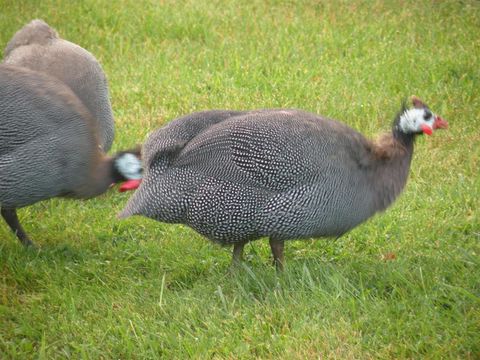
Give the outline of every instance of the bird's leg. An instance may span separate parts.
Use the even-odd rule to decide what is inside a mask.
[[[246,243],[247,242],[243,242],[239,243],[236,243],[234,244],[232,260],[232,266],[236,266],[240,264],[242,262],[243,258],[243,250]]]
[[[18,219],[17,213],[15,208],[11,209],[1,208],[1,214],[4,219],[11,229],[15,234],[23,245],[26,247],[30,246],[34,246],[33,242],[31,241],[21,225]]]
[[[272,238],[269,238],[269,241],[273,257],[273,264],[275,265],[277,270],[282,271],[283,271],[284,265],[284,241],[282,240],[276,240]]]

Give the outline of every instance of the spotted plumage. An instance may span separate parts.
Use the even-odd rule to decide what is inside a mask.
[[[18,221],[16,209],[53,197],[89,198],[105,192],[112,183],[139,177],[141,168],[138,153],[124,152],[112,157],[106,156],[99,145],[98,124],[84,105],[72,90],[57,78],[25,68],[6,65],[0,65],[0,202],[1,214],[23,244],[28,245],[32,243]],[[131,157],[136,154],[136,163]]]
[[[14,35],[5,48],[3,63],[9,65],[19,66],[42,72],[55,77],[69,86],[90,112],[97,123],[99,140],[99,144],[106,153],[112,145],[114,135],[114,120],[110,102],[107,80],[101,66],[97,60],[90,52],[75,44],[59,37],[58,33],[42,20],[33,20],[18,31]]]
[[[141,215],[163,222],[186,224],[216,243],[234,245],[234,260],[240,259],[245,242],[268,236],[276,262],[280,267],[283,261],[283,240],[341,235],[388,206],[402,190],[406,181],[412,154],[415,132],[400,133],[398,129],[404,118],[411,119],[411,110],[403,109],[395,121],[388,146],[397,149],[386,155],[382,144],[369,141],[356,131],[339,122],[299,110],[266,110],[235,112],[227,111],[211,111],[196,113],[176,120],[151,134],[144,146],[144,163],[145,171],[142,185],[129,201],[120,216]],[[415,107],[415,111],[427,112],[428,108],[423,103]]]

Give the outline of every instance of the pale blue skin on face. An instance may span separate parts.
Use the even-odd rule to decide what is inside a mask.
[[[121,156],[116,160],[116,164],[119,171],[124,177],[130,180],[138,180],[142,178],[142,165],[140,159],[135,155],[130,153],[126,153]]]
[[[402,114],[400,118],[399,125],[400,129],[405,133],[415,133],[422,132],[425,126],[433,130],[436,117],[436,115],[426,108],[418,109],[420,108],[414,108],[406,111]]]

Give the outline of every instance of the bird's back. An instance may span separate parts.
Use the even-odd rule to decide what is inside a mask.
[[[172,167],[187,167],[196,171],[237,183],[244,182],[269,191],[284,191],[300,184],[311,182],[322,176],[322,168],[334,166],[344,167],[354,166],[359,159],[358,151],[365,151],[366,141],[361,134],[338,122],[298,110],[260,110],[242,113],[231,117],[207,129],[188,142],[172,163]]]
[[[76,189],[80,189],[85,182],[90,169],[98,157],[98,140],[96,136],[96,125],[88,111],[68,87],[56,79],[45,74],[32,71],[27,69],[4,65],[0,65],[0,205],[6,207],[22,207],[53,196],[69,195]]]
[[[102,148],[106,151],[110,149],[114,135],[114,120],[110,102],[108,86],[106,77],[100,65],[96,59],[90,52],[75,44],[60,38],[57,33],[44,22],[40,20],[35,20],[21,28],[8,43],[5,52],[4,64],[19,66],[46,73],[59,79],[71,88],[89,110],[98,123],[99,133]]]

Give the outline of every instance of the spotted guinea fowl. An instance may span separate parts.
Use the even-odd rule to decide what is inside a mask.
[[[42,20],[33,20],[18,31],[8,43],[4,51],[4,64],[26,67],[33,70],[44,72],[59,79],[69,86],[88,109],[98,123],[100,144],[105,152],[110,150],[114,136],[114,120],[110,102],[107,80],[101,66],[91,53],[77,45],[59,37],[58,33]]]
[[[69,87],[57,79],[46,74],[19,67],[0,65],[0,202],[1,214],[7,223],[24,245],[32,245],[31,241],[18,221],[16,209],[53,197],[90,198],[105,192],[112,183],[141,177],[141,165],[138,152],[121,152],[112,157],[106,156],[99,146],[97,125],[91,114]]]
[[[245,243],[263,237],[268,237],[276,266],[282,268],[284,240],[318,237],[340,236],[378,212],[387,208],[401,192],[407,180],[415,137],[422,133],[430,134],[435,129],[447,127],[447,122],[435,115],[417,98],[413,97],[413,108],[409,109],[404,105],[394,122],[392,131],[376,141],[370,141],[358,132],[339,122],[299,110],[267,110],[236,112],[228,111],[211,111],[196,113],[176,120],[156,131],[149,137],[142,151],[145,171],[141,185],[119,216],[142,215],[162,222],[181,223],[188,225],[209,239],[224,245],[233,244],[233,262],[240,261]]]

